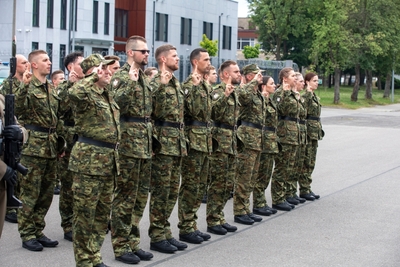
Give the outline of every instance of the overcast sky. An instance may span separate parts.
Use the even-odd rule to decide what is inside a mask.
[[[247,0],[237,0],[238,2],[238,17],[247,17],[248,9],[248,4]]]

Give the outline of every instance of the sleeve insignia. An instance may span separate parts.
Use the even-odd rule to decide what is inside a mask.
[[[281,98],[279,96],[276,101],[279,102],[280,102]]]
[[[116,88],[117,87],[119,83],[119,79],[115,79],[113,82],[113,87]]]

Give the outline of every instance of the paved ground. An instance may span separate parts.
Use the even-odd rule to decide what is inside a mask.
[[[152,261],[139,263],[140,266],[349,266],[400,266],[400,207],[398,200],[400,185],[400,104],[380,107],[355,110],[329,109],[324,108],[322,121],[326,135],[319,147],[317,165],[314,175],[313,190],[322,196],[320,200],[300,205],[290,212],[280,212],[252,226],[237,225],[239,229],[236,233],[229,233],[225,236],[212,235],[211,240],[199,245],[190,245],[187,250],[170,255],[155,252]],[[58,211],[58,196],[56,196],[46,219],[47,225],[44,233],[52,239],[57,239],[61,242],[57,248],[46,248],[41,252],[30,252],[22,248],[16,225],[6,222],[0,245],[0,267],[23,266],[37,267],[74,266],[74,261],[71,242],[63,240]],[[114,260],[109,236],[107,236],[102,252],[104,262],[111,266],[127,266]],[[142,231],[142,249],[149,250],[149,239],[147,235],[148,215],[147,210],[141,223]],[[205,205],[203,204],[199,212],[199,226],[201,230],[206,231],[205,216]],[[234,225],[231,199],[225,210],[227,221]],[[177,214],[175,209],[171,221],[173,226],[177,226]],[[178,237],[177,227],[173,227],[174,231]],[[270,202],[269,191],[267,195]]]

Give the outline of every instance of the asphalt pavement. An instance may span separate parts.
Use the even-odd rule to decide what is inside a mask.
[[[238,232],[220,236],[212,234],[212,238],[199,245],[188,244],[188,249],[171,254],[153,252],[154,257],[151,261],[141,262],[137,266],[308,266],[380,266],[391,267],[400,266],[400,206],[397,202],[400,186],[400,104],[353,110],[322,108],[322,122],[326,137],[319,144],[316,167],[314,172],[312,188],[314,192],[321,195],[321,199],[296,206],[294,210],[287,212],[280,211],[275,215],[264,217],[263,221],[250,226],[236,224],[233,220],[232,199],[226,204],[225,215],[228,222],[238,227]],[[61,243],[55,248],[46,248],[41,252],[31,252],[22,248],[16,224],[6,222],[0,242],[0,266],[5,267],[54,267],[75,266],[72,243],[63,239],[58,208],[59,196],[54,196],[53,202],[46,218],[47,225],[44,232],[50,239],[56,239]],[[102,249],[103,261],[110,266],[128,266],[115,260],[108,233]],[[142,249],[149,251],[149,239],[147,232],[149,224],[147,208],[140,225],[142,238],[141,245]],[[202,205],[198,213],[198,226],[201,231],[206,231],[205,212],[205,204]],[[176,206],[170,220],[175,238],[178,238]],[[267,192],[268,203],[271,205],[270,188]]]

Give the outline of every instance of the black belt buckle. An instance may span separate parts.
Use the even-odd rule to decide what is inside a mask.
[[[207,126],[205,127],[210,128],[214,125],[213,124],[212,122],[207,122]]]
[[[236,131],[237,131],[238,125],[236,124],[233,126],[233,130]]]
[[[147,123],[151,122],[151,118],[149,117],[144,117],[144,122]]]
[[[179,122],[179,127],[180,131],[182,129],[184,129],[185,125],[185,124],[186,123],[182,122],[180,124]]]
[[[48,133],[49,135],[55,132],[56,130],[56,128],[50,128],[52,127],[48,128]]]
[[[114,150],[117,151],[118,151],[120,143],[118,141],[115,145]]]

